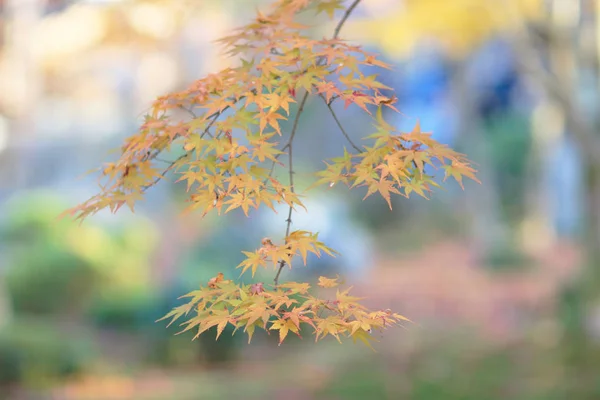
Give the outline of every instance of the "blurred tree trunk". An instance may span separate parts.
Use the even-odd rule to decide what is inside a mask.
[[[494,182],[493,169],[488,141],[485,136],[485,129],[476,111],[477,98],[475,92],[468,82],[466,63],[459,63],[453,66],[452,75],[452,90],[458,110],[460,124],[456,130],[460,132],[459,141],[459,147],[465,147],[464,152],[468,153],[470,158],[477,166],[479,179],[487,184],[483,185],[473,184],[464,198],[466,200],[463,206],[464,214],[470,216],[470,240],[480,259],[484,260],[497,248],[505,245],[507,241],[507,228],[499,214],[500,206],[500,199],[498,193],[498,185]]]
[[[554,228],[548,196],[548,166],[551,162],[552,150],[559,142],[564,133],[564,117],[560,108],[551,101],[546,99],[534,109],[531,124],[532,144],[530,153],[528,157],[526,172],[525,199],[525,214],[521,224],[521,233],[523,246],[528,251],[537,252],[546,250],[557,235]]]
[[[515,46],[519,49],[523,67],[543,90],[548,98],[557,105],[565,118],[566,128],[576,142],[580,151],[580,160],[584,176],[583,238],[582,242],[585,262],[579,275],[572,281],[566,284],[562,293],[560,309],[564,335],[561,348],[564,352],[567,373],[571,383],[568,395],[574,399],[600,398],[600,389],[595,371],[600,358],[599,329],[594,326],[594,316],[597,312],[600,298],[600,137],[597,130],[600,126],[599,91],[600,87],[599,64],[597,15],[600,10],[600,0],[574,0],[568,1],[552,0],[547,3],[548,11],[546,20],[531,26],[523,25],[520,34],[515,37]]]

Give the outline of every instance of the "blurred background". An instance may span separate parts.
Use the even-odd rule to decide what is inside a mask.
[[[324,241],[343,255],[336,259],[311,259],[308,268],[282,274],[284,279],[314,279],[316,274],[341,274],[372,307],[392,308],[416,322],[378,337],[377,354],[359,344],[292,339],[277,348],[275,335],[257,335],[249,346],[245,334],[225,335],[216,343],[213,332],[191,343],[192,334],[176,336],[177,328],[154,322],[177,304],[177,298],[221,272],[236,278],[242,250],[253,250],[263,235],[280,236],[285,231],[284,213],[255,212],[249,219],[233,212],[224,217],[179,217],[185,196],[180,187],[165,182],[150,191],[136,212],[101,213],[81,224],[56,219],[59,213],[96,193],[95,177],[84,173],[116,155],[109,152],[134,132],[155,96],[184,88],[195,79],[229,65],[212,41],[245,22],[270,0],[76,0],[1,0],[0,15],[0,399],[176,399],[290,398],[295,399],[514,399],[600,399],[600,53],[600,0],[362,0],[341,36],[358,41],[394,65],[394,71],[382,72],[381,80],[396,89],[402,115],[387,115],[396,126],[409,131],[417,121],[438,140],[468,155],[477,167],[482,185],[468,182],[464,191],[451,181],[430,200],[395,198],[393,213],[377,195],[361,202],[363,191],[314,191],[307,204],[310,214],[297,213],[293,227],[319,230]],[[338,156],[344,143],[328,111],[310,100],[296,140],[299,182],[304,183],[325,157]],[[339,114],[355,139],[371,133],[368,119],[337,104]],[[315,34],[330,36],[332,23],[315,18]],[[256,279],[271,281],[270,269]]]

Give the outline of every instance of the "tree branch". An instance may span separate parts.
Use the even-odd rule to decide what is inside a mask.
[[[327,106],[337,125],[342,133],[354,149],[360,153],[363,151],[351,140],[351,139],[341,124],[341,123],[339,119],[335,113],[332,107],[330,101],[329,103],[321,93],[320,96],[323,100]]]
[[[193,111],[192,109],[189,109],[183,106],[180,106],[181,109],[187,112],[191,115],[193,119],[197,119],[198,117]],[[223,111],[215,113],[215,115],[214,120],[208,125],[211,126],[217,118],[223,113],[221,112]],[[214,137],[207,129],[202,133],[201,137],[202,137],[207,134],[212,138],[214,138]]]
[[[293,166],[293,141],[296,134],[300,118],[309,95],[309,91],[306,91],[299,105],[299,108],[295,118],[289,140],[283,149],[287,148],[289,160],[288,166],[290,191],[295,194],[295,189],[293,175],[294,175]],[[293,204],[289,206],[288,216],[286,222],[285,240],[289,235],[292,221],[291,219],[293,211]],[[275,286],[277,286],[280,275],[286,263],[284,260],[280,260],[278,270],[274,279]]]
[[[164,178],[169,171],[174,168],[177,162],[188,156],[192,152],[186,152],[186,153],[182,155],[175,160],[162,172],[160,176],[155,179],[154,181],[147,185],[142,187],[141,191],[142,193],[149,189],[151,187],[157,184],[160,180]]]
[[[153,182],[143,187],[141,191],[143,193],[151,187],[157,184],[160,180],[164,178],[167,173],[172,169],[173,169],[176,163],[191,154],[193,150],[182,155],[172,162],[170,164],[161,174],[160,176],[156,178]],[[200,136],[201,138],[210,133],[209,131],[223,111],[227,110],[225,109],[210,116],[213,118]],[[160,152],[157,152],[153,158],[156,158]]]
[[[302,99],[291,131],[290,138],[287,143],[282,149],[282,151],[286,149],[288,150],[289,162],[289,173],[290,189],[294,194],[294,184],[293,177],[294,173],[293,168],[293,140],[297,130],[299,119],[309,95],[309,91],[306,91]],[[354,0],[352,4],[347,8],[342,18],[338,23],[334,31],[333,38],[337,39],[343,26],[350,16],[361,0]],[[291,218],[293,211],[293,207],[290,206],[288,214],[285,238],[289,236],[292,221]],[[286,264],[284,260],[280,260],[278,269],[274,281],[275,286],[277,286],[281,272],[285,265]],[[350,140],[341,126],[334,113],[335,119],[345,136]],[[269,177],[272,173],[274,168],[275,162],[273,162]],[[334,111],[329,107],[332,112]]]
[[[341,30],[347,20],[356,7],[357,7],[361,0],[354,0],[354,1],[346,10],[342,18],[338,23],[334,31],[333,39],[337,39],[338,38]]]

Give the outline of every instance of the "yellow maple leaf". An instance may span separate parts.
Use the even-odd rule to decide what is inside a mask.
[[[331,288],[336,287],[341,283],[339,282],[338,281],[339,277],[333,278],[329,278],[322,276],[320,276],[318,280],[318,286],[325,288]]]

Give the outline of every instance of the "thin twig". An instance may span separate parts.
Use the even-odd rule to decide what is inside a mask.
[[[294,175],[293,166],[293,141],[296,134],[300,118],[309,95],[309,91],[306,91],[299,105],[298,111],[295,118],[289,140],[283,148],[288,150],[289,164],[288,162],[289,177],[290,191],[295,194],[295,189],[293,175]],[[289,236],[292,221],[291,219],[293,211],[293,204],[289,206],[288,216],[286,222],[286,228],[285,239]],[[275,286],[279,285],[278,284],[279,277],[286,263],[284,260],[280,260],[278,270],[274,279]]]
[[[164,178],[167,173],[175,166],[177,162],[181,160],[190,154],[192,153],[188,152],[179,157],[174,161],[162,172],[160,176],[156,178],[153,182],[143,187],[142,187],[141,191],[144,192],[151,187],[157,184],[160,180]]]
[[[189,109],[183,106],[179,106],[179,108],[189,113],[190,115],[193,119],[197,119],[198,117],[193,111],[191,108]],[[214,136],[207,130],[205,130],[202,135],[203,136],[207,134],[212,138],[214,138]],[[215,113],[216,116],[215,119],[222,114],[222,111],[220,112]],[[209,126],[212,126],[213,121]]]
[[[156,178],[153,182],[143,187],[142,187],[141,191],[144,192],[153,186],[157,184],[160,180],[164,178],[167,173],[175,166],[177,162],[188,156],[194,151],[192,150],[182,155],[172,162],[170,164],[161,174],[160,176]],[[213,118],[200,136],[201,138],[208,134],[210,129],[214,124],[218,118],[227,108],[210,116]],[[156,158],[160,152],[153,157]]]
[[[222,114],[227,108],[225,108],[225,109],[219,112],[215,113],[214,114],[212,117],[213,118],[200,136],[200,138],[202,138],[207,134],[209,134],[209,136],[213,137],[210,133],[209,131],[212,127],[216,121]]]
[[[337,125],[342,133],[354,149],[360,153],[362,153],[362,150],[353,142],[348,134],[343,127],[339,119],[335,113],[331,105],[331,101],[329,103],[321,93],[320,96],[323,100],[327,106]]]
[[[274,160],[273,160],[269,171],[268,176],[263,182],[264,185],[272,175],[274,171],[275,164],[276,164],[280,156],[285,153],[281,153],[276,155],[275,154]],[[281,152],[285,152],[291,145],[291,143],[295,134],[294,127],[293,129],[293,135],[290,135],[290,138],[286,143],[280,150]],[[299,112],[303,109],[305,101],[306,101],[309,94],[309,92],[306,92],[303,98],[299,107]],[[295,127],[297,124],[296,119],[294,125]]]
[[[288,150],[289,160],[289,171],[290,189],[294,194],[293,167],[292,163],[293,159],[292,153],[293,145],[293,140],[297,130],[299,119],[309,94],[308,90],[304,95],[300,104],[292,129],[289,140],[286,145],[282,149],[283,152],[286,148]],[[337,25],[334,31],[333,39],[337,39],[343,26],[351,14],[360,2],[362,0],[355,0],[346,10],[342,18]],[[288,214],[285,239],[289,236],[292,221],[291,218],[293,211],[293,207],[290,206]],[[277,286],[281,272],[285,265],[285,261],[281,259],[274,281],[275,286]],[[275,162],[273,163],[269,176],[272,174],[274,168]],[[319,60],[316,64],[320,64]]]
[[[354,10],[357,7],[361,0],[355,0],[346,10],[342,18],[337,25],[334,31],[333,39],[337,39],[343,26]]]
[[[189,113],[194,119],[198,118],[198,117],[193,111],[191,108],[189,109],[185,107],[182,105],[180,105],[179,108]]]

